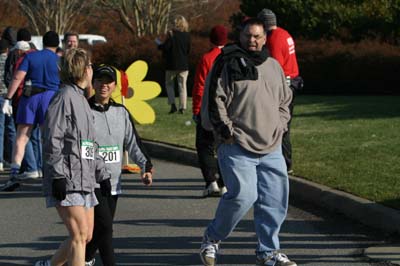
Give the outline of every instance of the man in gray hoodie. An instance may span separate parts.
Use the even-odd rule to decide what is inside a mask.
[[[216,265],[216,257],[220,242],[228,237],[238,223],[251,207],[254,207],[254,217],[255,229],[258,239],[256,250],[256,265],[285,266],[296,266],[296,263],[289,260],[286,255],[278,252],[280,248],[278,234],[287,212],[288,204],[289,187],[287,171],[281,148],[282,135],[287,129],[287,123],[290,119],[289,104],[292,98],[292,93],[286,83],[286,79],[278,62],[269,55],[264,45],[266,41],[266,34],[262,20],[257,19],[249,19],[245,23],[240,35],[240,44],[227,45],[222,50],[221,54],[216,61],[206,84],[208,92],[208,119],[218,139],[218,158],[221,170],[228,192],[224,194],[220,201],[214,218],[205,231],[200,253],[204,265],[209,266]]]

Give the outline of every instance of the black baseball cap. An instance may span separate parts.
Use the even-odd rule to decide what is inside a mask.
[[[116,71],[113,67],[106,65],[99,65],[95,70],[93,75],[94,75],[93,79],[98,79],[104,76],[107,76],[111,78],[116,84],[117,82],[117,75]]]

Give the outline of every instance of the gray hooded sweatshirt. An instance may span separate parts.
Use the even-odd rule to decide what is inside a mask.
[[[109,103],[105,105],[102,105],[95,102],[95,96],[89,99],[89,104],[92,110],[95,120],[95,128],[97,139],[99,146],[99,152],[105,161],[105,166],[111,174],[112,195],[117,195],[122,193],[121,186],[121,169],[123,161],[123,151],[127,151],[129,156],[141,169],[141,174],[152,171],[152,163],[144,148],[140,138],[135,129],[134,123],[127,109],[123,105],[115,103],[111,98]]]

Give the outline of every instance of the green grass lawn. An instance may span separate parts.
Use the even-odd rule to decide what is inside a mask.
[[[295,103],[295,110],[292,122],[292,137],[294,168],[295,175],[322,184],[366,198],[400,210],[400,133],[400,96],[297,96]],[[156,123],[149,125],[137,125],[139,133],[144,139],[160,141],[194,149],[195,127],[193,121],[190,126],[185,125],[185,121],[191,121],[191,110],[183,115],[179,114],[168,115],[169,108],[166,98],[157,98],[149,102],[157,112]],[[187,106],[191,107],[190,100]]]

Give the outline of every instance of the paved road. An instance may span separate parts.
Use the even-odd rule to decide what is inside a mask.
[[[120,198],[117,210],[115,226],[115,243],[118,265],[201,265],[197,254],[203,231],[214,213],[218,200],[217,198],[201,199],[202,185],[201,174],[198,169],[155,159],[156,174],[154,186],[148,189],[139,182],[138,175],[126,175],[123,184],[125,195]],[[369,262],[362,254],[364,248],[383,243],[383,239],[376,232],[352,222],[341,216],[333,215],[292,199],[288,217],[281,231],[281,244],[285,252],[300,265],[319,266],[381,266],[389,264]],[[46,209],[40,190],[40,181],[29,181],[20,191],[8,194],[0,193],[0,266],[13,265],[32,265],[36,259],[51,255],[67,234],[54,209]],[[251,211],[240,224],[230,238],[221,245],[222,255],[219,259],[219,265],[254,265],[255,236],[253,232],[252,215]],[[3,174],[0,181],[6,180]]]

